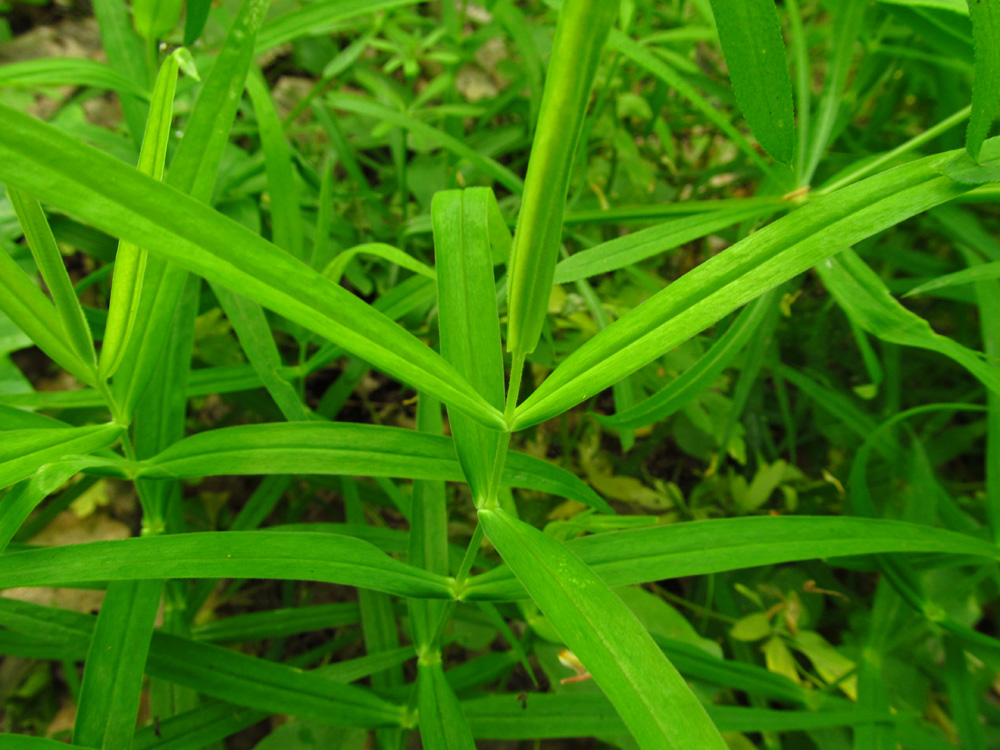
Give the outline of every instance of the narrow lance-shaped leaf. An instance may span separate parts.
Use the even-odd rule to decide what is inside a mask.
[[[86,384],[92,386],[96,384],[96,374],[93,367],[88,365],[78,355],[64,333],[61,319],[55,307],[50,301],[6,251],[0,249],[0,309],[28,338],[61,367]]]
[[[86,457],[62,461],[44,466],[32,476],[16,485],[5,495],[0,503],[0,553],[4,550],[34,509],[51,494],[82,469],[98,463]]]
[[[524,428],[560,413],[605,388],[707,327],[739,306],[804,271],[844,248],[931,207],[945,203],[972,188],[938,175],[941,169],[953,159],[957,152],[947,152],[913,162],[855,184],[805,206],[771,224],[695,268],[614,323],[570,355],[516,410],[515,429]],[[990,156],[1000,153],[1000,139],[991,139],[984,148]]]
[[[93,9],[100,30],[101,42],[111,68],[119,72],[148,94],[151,73],[147,70],[142,41],[135,32],[128,6],[118,0],[94,0]],[[123,94],[121,102],[126,124],[137,148],[141,142],[147,108],[145,103],[135,96]]]
[[[185,21],[183,43],[184,47],[189,47],[195,43],[200,36],[207,21],[212,4],[210,0],[188,0],[185,4]]]
[[[662,389],[634,407],[610,416],[595,415],[601,423],[616,428],[636,428],[662,420],[675,413],[709,387],[749,341],[765,317],[767,309],[773,302],[771,295],[766,295],[742,311],[738,317],[708,351],[678,377]]]
[[[453,440],[437,435],[392,427],[347,423],[276,423],[219,429],[185,438],[141,465],[138,471],[141,478],[159,479],[230,474],[250,475],[285,474],[360,475],[455,481],[464,481],[464,475],[456,455]],[[510,486],[527,487],[576,500],[606,512],[611,512],[606,502],[571,472],[543,460],[513,451],[506,462],[501,481]]]
[[[143,38],[150,42],[160,39],[170,32],[178,22],[183,5],[183,0],[132,0],[133,18],[136,29]]]
[[[107,322],[99,362],[99,376],[108,379],[119,366],[136,319],[146,266],[146,252],[131,242],[121,240],[118,247]],[[182,48],[169,55],[160,68],[151,102],[137,168],[140,172],[157,180],[162,179],[173,114],[173,103]]]
[[[432,207],[438,287],[439,323],[442,354],[492,406],[502,410],[504,399],[503,356],[488,227],[489,202],[496,200],[488,188],[473,188],[468,190],[440,192],[434,196]],[[501,433],[485,428],[460,412],[451,409],[449,414],[456,450],[477,506],[482,506],[487,499]]]
[[[400,596],[450,599],[453,595],[450,579],[401,563],[364,540],[336,534],[258,531],[242,532],[229,531],[152,536],[4,553],[0,570],[0,588],[158,578],[269,578],[279,580],[306,580],[367,588]]]
[[[567,645],[579,658],[614,706],[641,748],[723,750],[726,745],[699,701],[629,608],[593,571],[564,545],[500,510],[480,510],[479,517],[488,537],[501,554]]]
[[[244,0],[230,27],[226,40],[202,86],[164,182],[202,202],[210,201],[217,177],[218,165],[228,143],[231,126],[238,106],[252,55],[252,41],[269,5],[269,0]],[[144,335],[132,337],[113,385],[115,398],[126,416],[132,414],[149,383],[159,362],[167,329],[172,329],[188,274],[186,270],[155,256],[149,256],[143,285],[144,289],[135,326]]]
[[[253,233],[197,201],[144,176],[95,149],[82,145],[54,128],[7,107],[0,107],[0,180],[22,188],[104,230],[119,235],[153,253],[239,292],[310,330],[338,342],[348,350],[398,378],[428,392],[492,428],[504,428],[503,414],[489,404],[441,357],[372,307]]]
[[[1000,0],[968,0],[973,36],[975,64],[972,99],[972,113],[967,133],[967,151],[974,160],[979,161],[983,143],[988,135],[1000,104]]]
[[[981,539],[928,526],[892,521],[844,517],[760,516],[665,525],[593,535],[570,542],[568,547],[610,586],[617,586],[803,560],[896,552],[975,556],[990,559],[1000,558],[1000,548]],[[524,591],[514,578],[515,573],[505,566],[473,578],[466,584],[463,595],[467,599],[511,600],[524,597]]]
[[[462,707],[446,679],[438,652],[435,659],[428,661],[421,659],[418,665],[418,696],[419,726],[423,747],[444,750],[475,750],[475,743],[472,732],[462,710]]]
[[[144,99],[148,98],[148,91],[109,65],[82,58],[50,58],[7,63],[0,69],[0,87],[16,86],[27,87],[61,85],[84,86],[115,91],[132,97]]]
[[[618,0],[566,0],[561,9],[555,35],[539,117],[531,152],[522,203],[511,255],[508,284],[509,289],[507,347],[514,355],[515,365],[536,347],[541,332],[550,294],[560,245],[565,204],[574,157],[576,153],[592,85],[607,36],[618,15]]]
[[[791,163],[795,148],[795,130],[791,82],[786,59],[780,24],[774,0],[711,0],[721,43],[737,101],[752,131],[763,148],[773,157],[782,163]]]
[[[58,461],[66,456],[91,453],[111,445],[121,435],[121,426],[112,424],[62,429],[29,429],[0,432],[0,488],[6,487],[32,475],[39,467]]]
[[[413,501],[411,509],[408,562],[412,565],[442,575],[448,575],[448,517],[446,487],[442,480],[415,480],[413,486]],[[411,619],[414,643],[420,648],[430,644],[443,607],[441,603],[410,600]],[[421,395],[418,402],[417,415],[417,430],[440,436],[444,430],[440,403],[428,396]]]
[[[164,584],[162,580],[112,582],[102,604],[85,664],[73,734],[74,745],[105,750],[125,750],[130,747],[138,715],[143,676],[153,628]]]
[[[371,255],[382,259],[430,279],[436,279],[435,270],[399,249],[384,243],[366,243],[342,251],[326,265],[322,274],[339,284],[349,264],[359,255]]]
[[[987,364],[979,353],[965,347],[952,339],[935,332],[927,321],[903,307],[892,295],[879,276],[852,250],[848,249],[835,258],[828,259],[816,267],[825,285],[849,317],[862,328],[880,339],[902,345],[929,349],[949,357],[966,369],[995,394],[1000,395],[1000,370]]]
[[[81,360],[91,366],[96,362],[92,336],[62,257],[40,203],[29,196],[17,190],[8,189],[8,195],[35,261],[52,297],[66,339]]]

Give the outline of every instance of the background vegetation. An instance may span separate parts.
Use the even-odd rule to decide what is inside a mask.
[[[994,0],[681,0],[563,1],[561,41],[555,37],[559,3],[546,1],[290,0],[7,2],[0,13],[0,406],[0,667],[1,748],[47,748],[47,738],[93,748],[289,748],[650,747],[790,750],[1000,748],[1000,280],[1000,140],[987,139],[1000,96],[1000,5]]]

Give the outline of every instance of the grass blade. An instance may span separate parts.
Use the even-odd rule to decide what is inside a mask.
[[[384,426],[343,423],[296,423],[250,425],[219,429],[185,438],[143,464],[138,474],[143,478],[159,479],[236,474],[240,475],[283,474],[358,475],[454,481],[465,481],[452,439],[421,432]],[[576,476],[557,466],[525,454],[511,452],[505,465],[502,481],[509,486],[526,487],[577,500],[605,512],[611,512],[607,504]]]
[[[305,35],[320,35],[342,22],[355,17],[384,10],[418,4],[427,0],[321,0],[308,4],[296,10],[282,15],[268,22],[261,31],[253,49],[255,54],[260,54],[279,45]]]
[[[897,552],[979,556],[988,559],[997,559],[1000,548],[977,538],[918,524],[858,518],[788,517],[748,517],[658,526],[594,535],[569,543],[568,547],[611,587],[802,560]],[[510,600],[525,597],[510,570],[500,568],[469,580],[462,598]]]
[[[163,580],[112,582],[103,601],[86,660],[73,735],[74,745],[109,750],[129,750],[138,716],[142,680],[154,622],[159,607],[163,584]]]
[[[83,468],[94,463],[87,458],[75,460],[64,461],[44,466],[28,479],[24,480],[9,491],[0,504],[0,553],[4,550],[33,511],[41,502]]]
[[[664,419],[677,412],[712,384],[749,341],[765,318],[768,309],[773,303],[773,295],[769,293],[744,309],[727,330],[697,362],[686,370],[672,382],[649,398],[633,407],[610,416],[594,415],[601,423],[614,428],[638,428]]]
[[[995,394],[1000,395],[1000,370],[987,364],[981,354],[963,346],[952,339],[934,332],[927,321],[906,309],[893,297],[880,278],[853,250],[846,250],[836,258],[829,258],[817,267],[820,277],[838,303],[857,325],[880,339],[902,345],[928,349],[947,356],[966,369]]]
[[[127,581],[160,578],[272,578],[280,580],[312,580],[373,589],[397,595],[447,599],[453,597],[449,579],[404,564],[388,556],[369,543],[351,537],[329,534],[254,531],[250,532],[206,532],[135,538],[4,553],[0,587],[60,585],[69,582]]]
[[[328,337],[374,365],[462,410],[485,425],[498,429],[504,426],[502,415],[482,399],[442,358],[383,315],[263,239],[197,201],[141,175],[96,150],[80,144],[56,130],[7,107],[0,109],[0,179],[28,190],[103,229],[217,283],[233,289],[317,333]]]
[[[561,241],[563,216],[573,162],[582,130],[591,89],[607,36],[618,15],[618,0],[567,0],[562,7],[557,26],[537,125],[531,151],[521,210],[518,220],[509,268],[507,349],[514,354],[514,367],[518,368],[526,355],[535,349],[542,329]]]
[[[0,249],[0,310],[51,359],[86,385],[96,385],[96,374],[92,365],[87,365],[75,351],[72,343],[65,336],[62,319],[55,307],[6,251]]]
[[[432,203],[436,266],[438,270],[438,324],[440,329],[442,354],[490,405],[500,410],[504,408],[504,366],[492,260],[488,230],[488,211],[490,202],[496,200],[488,188],[438,192]],[[498,431],[489,430],[459,412],[451,411],[449,417],[456,450],[477,507],[487,502],[501,435]]]
[[[58,315],[62,324],[62,331],[78,357],[90,366],[97,363],[92,336],[64,262],[41,205],[34,199],[18,191],[8,189],[8,195],[35,261],[52,297]]]
[[[711,0],[721,43],[737,101],[752,131],[766,152],[782,163],[791,163],[795,147],[795,128],[791,81],[776,7],[773,0]]]
[[[87,454],[108,447],[120,437],[123,428],[113,423],[83,427],[62,429],[27,429],[0,432],[0,488],[6,487],[32,475],[40,467],[74,454]]]
[[[336,283],[340,283],[344,273],[351,262],[359,255],[372,255],[433,280],[437,278],[435,270],[399,249],[384,243],[367,243],[342,251],[328,263],[322,274]]]
[[[424,747],[445,750],[476,750],[473,734],[463,713],[461,705],[447,681],[438,655],[436,661],[425,663],[422,659],[418,666],[418,704],[421,738]]]
[[[701,265],[618,320],[574,352],[516,409],[515,430],[533,425],[570,408],[666,352],[746,302],[802,272],[842,249],[924,210],[947,202],[970,188],[938,175],[938,171],[954,157],[954,151],[926,158],[886,172],[843,189],[806,206],[760,230]],[[1000,149],[1000,139],[991,140],[987,146],[991,153]]]
[[[981,148],[997,115],[997,103],[1000,99],[1000,5],[994,0],[968,0],[972,28],[975,58],[975,71],[972,96],[972,112],[967,133],[967,150],[972,159],[979,161]]]
[[[94,0],[93,7],[99,26],[102,46],[106,53],[110,68],[121,73],[137,87],[147,92],[152,82],[150,78],[151,72],[147,69],[145,56],[142,42],[135,32],[127,6],[115,0]],[[124,94],[120,100],[128,129],[137,147],[141,142],[148,107],[140,98]]]
[[[776,178],[772,167],[765,158],[761,156],[742,132],[731,124],[725,115],[717,109],[690,84],[686,80],[684,76],[678,73],[644,47],[623,33],[613,30],[609,38],[609,48],[621,53],[677,91],[695,107],[704,116],[729,137],[738,148],[766,174]]]
[[[620,269],[666,252],[734,225],[759,218],[773,212],[781,206],[780,202],[767,200],[760,202],[754,201],[752,206],[735,206],[717,211],[677,219],[614,239],[579,252],[560,262],[556,268],[554,282],[560,284],[578,280]]]
[[[224,44],[201,89],[193,111],[187,122],[165,182],[203,202],[211,199],[222,154],[228,143],[230,129],[243,91],[245,77],[251,61],[251,46],[248,41],[254,39],[270,0],[244,0],[229,30]],[[186,271],[155,256],[149,255],[136,326],[146,334],[132,338],[113,384],[115,397],[125,415],[131,415],[152,379],[162,352],[162,342],[168,338],[167,330],[176,330],[174,323],[187,279]]]
[[[408,557],[409,564],[439,575],[449,575],[448,541],[448,513],[446,487],[443,481],[435,480],[415,480],[413,487],[413,500],[411,512]],[[421,649],[431,644],[444,604],[414,600],[409,601],[414,643]],[[440,403],[424,395],[419,398],[417,414],[417,429],[432,435],[441,435],[444,430]]]
[[[488,536],[568,646],[579,658],[602,689],[642,748],[726,748],[725,744],[700,703],[630,610],[587,565],[560,543],[500,510],[480,510],[479,516]]]
[[[909,291],[905,296],[910,297],[945,288],[977,282],[982,282],[1000,279],[1000,261],[974,266],[954,273],[942,275],[923,284]]]
[[[146,265],[146,252],[128,241],[121,241],[118,247],[108,317],[99,362],[99,376],[106,380],[114,374],[121,362],[137,316]],[[183,47],[167,57],[159,71],[153,93],[137,167],[138,171],[157,180],[162,180],[173,115],[173,105],[179,66],[178,57]]]
[[[133,18],[136,29],[142,37],[149,41],[159,40],[168,34],[178,22],[183,5],[183,0],[133,0]]]
[[[6,63],[0,70],[0,87],[13,86],[27,87],[61,85],[83,86],[113,91],[128,95],[133,98],[146,99],[150,94],[145,88],[108,65],[85,59],[75,58],[52,58]]]

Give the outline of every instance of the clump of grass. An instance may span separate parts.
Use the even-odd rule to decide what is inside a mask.
[[[989,207],[1000,181],[1000,138],[989,139],[1000,83],[996,3],[845,3],[830,10],[796,0],[662,4],[564,0],[558,14],[541,4],[322,0],[269,16],[267,0],[243,0],[234,17],[206,2],[123,4],[94,2],[109,65],[68,59],[15,63],[0,71],[2,92],[62,84],[119,96],[123,118],[116,135],[61,116],[46,124],[0,101],[0,173],[12,211],[0,228],[0,307],[12,341],[0,359],[0,586],[106,588],[98,615],[0,597],[0,654],[58,663],[76,709],[73,745],[109,749],[211,747],[277,715],[258,747],[380,747],[474,748],[478,740],[521,742],[595,737],[608,746],[655,748],[798,748],[987,747],[996,740],[995,564],[1000,554],[1000,246]],[[29,540],[83,494],[114,482],[136,491],[138,537],[41,548]],[[46,746],[44,716],[26,719],[6,706],[11,747]],[[6,356],[31,345],[78,390],[36,388],[44,367]],[[67,270],[65,249],[83,251],[85,273]],[[247,597],[255,579],[267,580],[269,603]],[[934,107],[918,104],[926,89],[942,93]],[[67,697],[51,681],[33,689]],[[240,477],[263,477],[248,494]]]

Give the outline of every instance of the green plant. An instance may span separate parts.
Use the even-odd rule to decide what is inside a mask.
[[[856,39],[873,8],[858,0],[837,6],[823,94],[812,107],[807,39],[798,2],[787,3],[797,80],[789,77],[777,8],[771,1],[695,3],[732,69],[733,96],[772,162],[700,92],[700,73],[630,31],[656,3],[563,0],[543,90],[529,93],[532,140],[525,181],[496,157],[503,144],[463,141],[463,119],[489,115],[446,98],[455,75],[418,91],[412,79],[442,33],[459,49],[465,5],[442,4],[443,31],[413,39],[393,15],[418,0],[322,0],[264,22],[267,0],[243,0],[213,63],[196,54],[204,78],[178,138],[171,138],[175,97],[197,73],[184,47],[160,58],[159,44],[179,24],[179,3],[136,3],[134,33],[123,5],[103,0],[94,4],[111,67],[62,62],[12,64],[0,79],[19,86],[72,82],[121,93],[125,126],[138,146],[138,168],[7,105],[0,105],[0,176],[48,296],[14,255],[0,252],[0,309],[47,356],[87,388],[51,397],[34,391],[0,405],[0,548],[0,586],[105,586],[99,617],[0,598],[0,651],[69,662],[85,659],[72,742],[82,747],[203,747],[278,713],[334,727],[375,730],[377,746],[399,748],[414,728],[429,748],[473,747],[476,738],[522,739],[595,735],[626,748],[726,748],[760,732],[765,747],[780,747],[780,733],[851,726],[856,748],[937,747],[941,741],[916,715],[892,713],[880,664],[903,612],[942,639],[953,723],[969,747],[987,747],[975,706],[980,687],[965,654],[996,670],[999,643],[934,598],[926,578],[957,566],[994,588],[1000,538],[1000,386],[996,242],[959,200],[995,201],[1000,139],[987,138],[1000,87],[997,3],[970,3],[976,50],[972,104],[880,152],[824,162],[845,129],[842,105]],[[738,168],[760,182],[754,198],[674,203],[681,216],[596,243],[567,220],[616,69],[627,63],[650,75],[743,154]],[[565,416],[611,387],[617,412],[597,419],[628,444],[639,430],[690,409],[711,434],[713,457],[700,492],[718,492],[748,517],[660,523],[638,514],[617,515],[592,486],[621,487],[594,465],[587,478],[518,448],[516,434]],[[747,595],[758,610],[744,615],[724,582],[711,595],[739,648],[764,639],[765,664],[721,657],[650,626],[638,584],[820,558],[877,571],[882,577],[853,662],[795,615],[795,594]],[[876,391],[887,376],[868,339],[940,353],[964,369],[979,392],[875,419],[798,368],[774,362],[770,347],[787,283],[812,268],[846,317]],[[712,486],[741,439],[739,415],[764,364],[857,434],[844,515],[754,515],[780,487],[790,507],[801,479],[786,461],[763,462],[749,483]],[[903,306],[855,247],[932,209],[946,236],[960,236],[970,269],[914,285],[913,294],[974,282],[988,359]],[[142,507],[141,537],[51,548],[18,547],[19,531],[51,494],[71,503],[75,476],[133,482]],[[936,491],[933,466],[916,434],[900,441],[892,426],[934,411],[985,413],[987,470],[981,520]],[[281,117],[253,54],[383,11],[359,46],[323,62],[305,104]],[[357,602],[281,608],[203,624],[196,617],[219,578],[320,582],[358,588]],[[106,320],[83,309],[42,204],[118,240]],[[352,224],[334,215],[332,156],[316,171],[303,156],[294,121],[310,110],[353,190],[342,200],[358,225],[379,226],[386,208],[366,176],[379,167],[393,175],[390,197],[405,223],[395,237],[330,246]],[[517,664],[535,682],[527,630],[565,646],[601,691],[458,696]],[[327,652],[252,657],[214,644],[295,634],[335,624],[359,625],[366,655],[311,669]],[[266,476],[226,529],[186,530],[182,481],[235,476]],[[414,429],[335,419],[370,367],[419,393]],[[276,409],[267,423],[217,426],[188,435],[188,397],[237,391],[263,387]],[[332,485],[343,498],[345,524],[288,522],[258,531],[294,476]],[[736,225],[742,239],[653,292],[642,285],[638,263]],[[427,217],[409,216],[412,172],[406,153],[429,142],[444,148],[443,173],[469,162],[483,185],[433,184]],[[890,39],[906,21],[947,50],[967,27],[963,4],[902,2],[877,33]],[[681,375],[637,403],[634,375],[750,303]],[[223,310],[248,364],[191,369],[197,319],[215,304]],[[872,500],[867,469],[874,456],[934,497],[935,512],[914,502],[890,520]],[[572,285],[594,320],[594,335],[557,342],[549,310],[553,283]],[[520,518],[511,487],[558,496],[592,509],[544,531]],[[489,627],[507,646],[446,671],[449,629],[455,622]],[[381,121],[388,167],[356,152],[331,109]],[[590,280],[623,270],[634,274],[644,300],[611,320]],[[370,97],[325,90],[370,44],[387,52],[386,75],[356,73]],[[515,3],[499,0],[490,7],[523,49],[526,82],[541,80],[530,28]],[[468,484],[474,526],[465,545],[452,547],[446,481]],[[381,479],[381,500],[406,521],[408,532],[370,525],[356,476]],[[693,405],[741,355],[740,378],[717,430],[708,406]],[[219,183],[242,171],[266,185],[269,240],[247,194],[220,196]],[[345,356],[338,380],[312,405],[304,398],[306,378]],[[920,151],[972,114],[966,150]],[[194,46],[210,15],[205,3],[189,4],[182,41]],[[149,674],[153,725],[135,731],[144,674]],[[712,703],[706,684],[746,693],[748,705]],[[793,651],[812,663],[824,683],[807,690]],[[253,157],[233,153],[232,134],[260,140]],[[411,248],[418,230],[433,237],[433,261]],[[520,199],[513,237],[507,220],[517,200],[497,199],[492,184]],[[41,412],[65,405],[86,410],[62,422]],[[48,744],[5,735],[0,748]],[[873,67],[852,82],[855,94],[878,75]],[[339,283],[345,278],[376,301],[367,303]],[[456,68],[461,59],[442,53],[433,63]],[[654,207],[644,218],[668,218],[670,205]],[[396,479],[413,479],[412,497],[399,492]],[[420,106],[440,94],[446,102],[424,113]],[[559,260],[568,239],[584,248]],[[370,274],[361,260],[395,270]],[[501,558],[483,557],[484,536]]]

